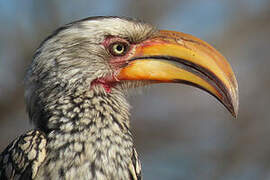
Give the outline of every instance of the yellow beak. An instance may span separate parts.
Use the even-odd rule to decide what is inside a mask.
[[[178,32],[161,30],[153,37],[137,45],[133,56],[131,57],[127,66],[121,69],[117,77],[120,80],[151,80],[158,83],[162,82],[183,83],[191,85],[202,89],[208,92],[218,99],[231,113],[235,117],[237,116],[238,108],[238,85],[234,74],[228,62],[220,53],[207,43],[193,36]]]

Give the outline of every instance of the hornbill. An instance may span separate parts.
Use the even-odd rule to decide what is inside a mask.
[[[126,99],[126,91],[131,88],[157,83],[184,83],[203,89],[218,99],[229,111],[233,116],[237,116],[238,104],[238,85],[230,65],[220,53],[207,43],[191,35],[178,32],[157,29],[151,25],[143,22],[127,18],[117,17],[92,17],[74,22],[61,27],[41,43],[35,54],[31,65],[27,73],[25,83],[26,87],[25,96],[29,117],[35,128],[14,140],[2,153],[0,157],[0,179],[94,179],[98,180],[105,179],[117,179],[121,180],[132,179],[141,179],[141,166],[134,145],[132,135],[130,131],[129,110],[129,104]]]

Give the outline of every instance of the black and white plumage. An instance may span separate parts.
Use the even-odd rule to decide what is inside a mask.
[[[154,27],[149,24],[125,18],[111,17],[95,17],[78,21],[61,27],[45,40],[38,49],[26,77],[26,87],[25,98],[30,119],[34,124],[36,129],[29,132],[13,141],[0,156],[0,179],[100,179],[116,179],[123,180],[130,179],[137,180],[141,179],[141,167],[130,130],[129,113],[129,105],[124,94],[127,89],[152,83],[163,80],[148,74],[144,77],[138,77],[135,72],[130,73],[131,64],[137,62],[142,63],[141,59],[164,59],[172,62],[173,56],[169,54],[145,54],[141,49],[156,43],[161,39],[167,38],[166,43],[172,40],[178,43],[177,46],[185,41],[191,42],[192,37],[180,39],[175,38],[176,34],[162,34]],[[236,113],[237,84],[232,73],[232,78],[222,79],[218,74],[216,78],[222,80],[209,84],[221,94],[216,94],[209,86],[190,80],[192,84],[208,91],[219,99],[232,113]],[[211,81],[215,75],[209,75],[207,69],[202,68],[201,73],[196,75],[205,81]],[[182,82],[190,81],[177,76],[170,81],[174,82],[178,79]],[[189,64],[189,72],[193,72],[194,66]],[[228,91],[229,87],[235,87],[236,90]],[[129,77],[134,73],[137,77]]]
[[[1,179],[30,179],[36,175],[39,167],[42,163],[46,156],[46,146],[47,140],[43,133],[37,130],[33,130],[28,132],[20,137],[16,139],[10,144],[0,156],[0,167],[3,168],[0,174]]]

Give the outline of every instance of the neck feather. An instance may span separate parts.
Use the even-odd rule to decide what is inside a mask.
[[[48,108],[48,109],[52,115],[48,121],[48,149],[47,166],[45,162],[44,173],[49,177],[51,173],[55,172],[59,174],[59,169],[62,169],[66,172],[72,172],[70,168],[80,166],[82,171],[86,174],[93,177],[101,172],[109,177],[114,177],[117,179],[119,172],[123,172],[127,178],[129,174],[127,170],[130,163],[134,148],[132,136],[129,130],[129,106],[122,92],[120,91],[112,90],[111,93],[107,93],[103,88],[97,87],[89,91],[81,93],[77,92],[70,96],[63,96],[56,100]],[[49,169],[51,161],[52,159],[54,163],[54,170]],[[65,164],[58,165],[58,162],[65,162]],[[92,169],[91,173],[88,169]]]
[[[51,116],[48,120],[47,128],[51,131],[52,130],[59,131],[67,133],[70,132],[79,131],[83,129],[87,129],[92,126],[106,126],[118,124],[117,125],[119,129],[124,132],[128,131],[130,125],[129,118],[129,105],[123,93],[120,91],[113,89],[109,94],[102,87],[98,86],[88,91],[81,91],[77,90],[74,94],[64,95],[56,99],[52,99],[48,104],[47,110]]]

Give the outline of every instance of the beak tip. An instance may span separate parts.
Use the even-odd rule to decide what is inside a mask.
[[[234,90],[234,94],[233,92],[231,104],[232,104],[231,111],[231,113],[235,119],[236,117],[237,119],[239,107],[239,99],[238,90],[238,86],[236,83],[236,88]]]
[[[232,113],[232,116],[236,119],[238,115],[238,110],[234,110]]]
[[[236,102],[233,106],[233,114],[234,118],[237,118],[238,114],[239,105],[238,98],[237,98]]]

